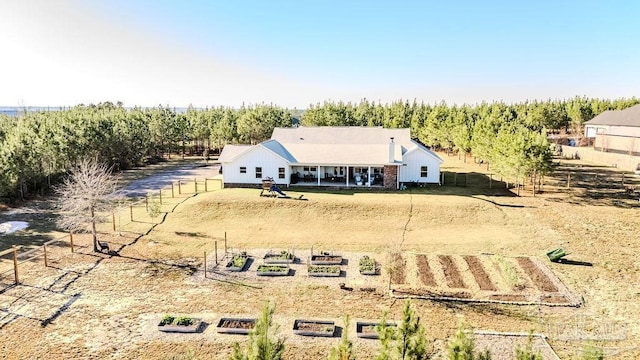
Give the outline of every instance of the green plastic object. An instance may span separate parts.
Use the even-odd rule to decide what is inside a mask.
[[[558,262],[561,258],[567,255],[569,255],[561,248],[557,248],[553,250],[546,253],[546,254],[550,261],[554,262]]]

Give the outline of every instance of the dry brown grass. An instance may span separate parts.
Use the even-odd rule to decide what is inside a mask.
[[[225,315],[257,315],[264,299],[269,298],[277,303],[276,316],[284,332],[289,332],[293,319],[301,317],[335,319],[338,323],[345,314],[361,319],[379,319],[383,311],[390,311],[389,319],[399,319],[403,302],[377,293],[339,290],[332,282],[312,283],[299,273],[286,282],[223,281],[204,278],[200,271],[203,251],[212,251],[215,240],[221,249],[225,230],[232,249],[297,249],[297,253],[314,249],[371,253],[381,260],[393,248],[423,253],[464,255],[488,252],[507,257],[523,255],[541,257],[550,249],[561,245],[571,252],[570,259],[593,262],[594,267],[548,264],[558,277],[587,303],[580,309],[508,307],[415,301],[418,312],[427,323],[427,334],[441,350],[445,339],[453,333],[461,320],[479,329],[502,331],[545,331],[580,317],[592,320],[591,335],[597,331],[597,324],[625,324],[626,340],[604,343],[609,349],[635,346],[640,338],[640,306],[639,302],[640,264],[637,258],[640,249],[638,208],[623,198],[616,203],[584,197],[584,192],[546,186],[545,193],[537,197],[486,196],[480,191],[453,187],[420,189],[399,193],[362,192],[304,193],[309,202],[258,197],[259,190],[231,189],[166,201],[162,211],[174,211],[145,235],[153,225],[142,209],[136,207],[135,222],[128,222],[128,209],[118,217],[117,232],[112,234],[109,223],[103,225],[103,239],[120,249],[121,258],[90,254],[88,247],[71,257],[62,247],[53,268],[44,268],[40,262],[21,267],[24,284],[0,292],[0,316],[1,352],[5,358],[169,358],[191,352],[199,359],[226,359],[233,341],[245,341],[243,337],[218,335],[211,329],[196,335],[159,335],[152,325],[164,313],[201,315],[211,322]],[[289,334],[287,358],[323,359],[338,339],[303,339]],[[563,358],[574,355],[583,342],[562,341],[552,333],[550,342]],[[355,340],[356,349],[361,358],[370,358],[376,347],[371,341]],[[444,156],[450,169],[480,170],[477,165],[463,163]],[[640,354],[638,349],[621,352],[616,358],[637,358]],[[88,245],[88,237],[78,236],[78,243]],[[46,327],[40,325],[59,312]],[[303,193],[284,190],[293,197]]]

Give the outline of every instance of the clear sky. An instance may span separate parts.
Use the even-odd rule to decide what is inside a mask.
[[[326,100],[360,101],[363,97],[373,101],[390,102],[401,98],[428,102],[467,103],[498,100],[512,102],[533,99],[566,98],[578,95],[608,98],[640,96],[640,1],[577,1],[561,0],[515,1],[369,1],[346,0],[298,1],[258,0],[254,1],[76,0],[0,0],[0,106],[52,106],[120,100],[126,105],[210,106],[267,103],[300,108]]]

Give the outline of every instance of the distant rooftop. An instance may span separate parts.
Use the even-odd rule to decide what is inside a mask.
[[[618,126],[640,127],[640,104],[621,110],[608,110],[598,115],[584,124],[586,125],[595,125]]]

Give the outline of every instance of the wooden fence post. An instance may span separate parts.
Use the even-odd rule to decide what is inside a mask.
[[[18,247],[14,246],[13,246],[13,253],[14,273],[15,283],[17,286],[20,282],[19,279],[18,264],[17,257],[17,253]]]
[[[162,189],[159,189],[159,202],[161,206],[162,204]]]
[[[570,188],[571,175],[569,172],[567,175],[567,186],[565,187]]]
[[[113,230],[115,233],[116,229],[115,214],[116,213],[112,212],[112,224]]]
[[[178,194],[181,195],[181,180],[178,180]]]
[[[44,257],[44,263],[45,267],[48,267],[47,250],[47,245],[45,244],[43,245]]]
[[[198,179],[194,178],[194,183],[195,193],[199,192],[197,190],[197,180]]]
[[[133,207],[134,206],[130,205],[130,221],[133,222]]]
[[[205,186],[205,192],[209,192],[208,191],[207,179],[205,178],[204,182]]]
[[[74,253],[74,247],[73,238],[73,234],[71,231],[69,234],[70,242],[71,252]]]
[[[218,264],[218,256],[217,245],[217,241],[214,242],[215,256],[215,261],[217,267]]]
[[[173,199],[174,197],[174,185],[172,181],[171,195]]]

